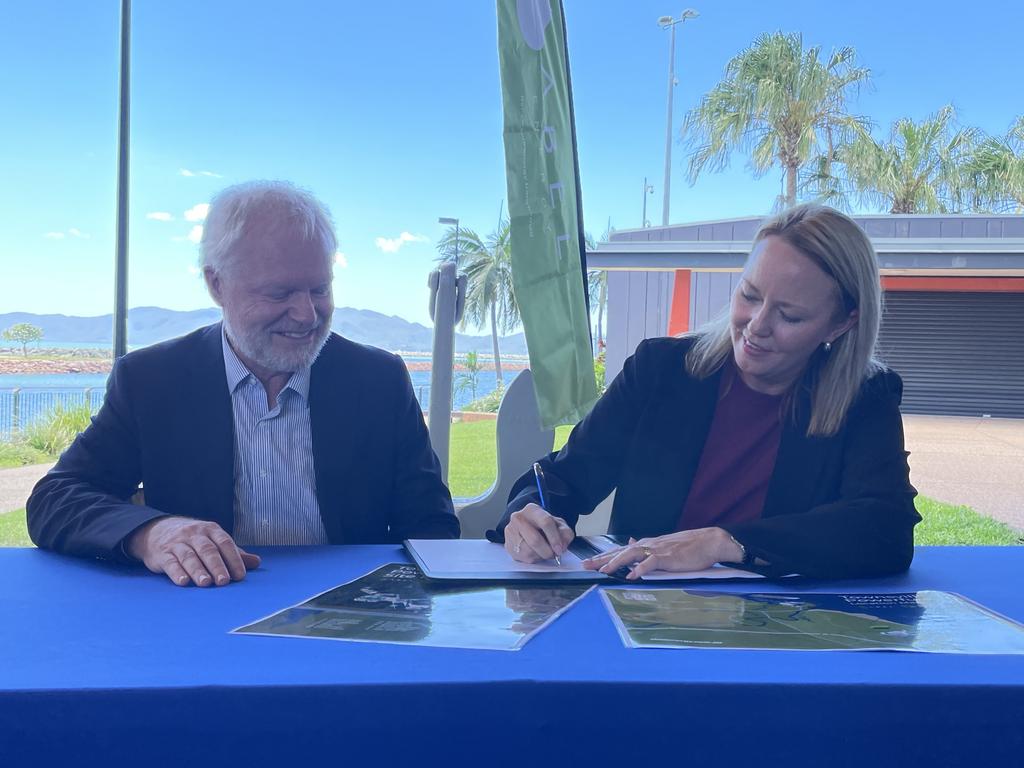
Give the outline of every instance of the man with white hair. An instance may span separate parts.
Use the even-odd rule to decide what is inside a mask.
[[[201,243],[201,267],[210,294],[223,311],[223,322],[129,354],[117,361],[109,377],[106,398],[100,412],[33,491],[27,506],[28,531],[38,546],[73,555],[139,561],[178,585],[217,586],[240,580],[261,561],[242,547],[259,545],[399,542],[406,538],[458,538],[459,525],[405,367],[399,356],[347,340],[329,330],[333,311],[332,268],[337,243],[327,211],[313,196],[285,182],[250,182],[225,189],[211,203]]]

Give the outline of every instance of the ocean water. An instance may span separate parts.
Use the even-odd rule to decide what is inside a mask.
[[[32,375],[10,374],[0,375],[0,390],[16,388],[38,388],[64,390],[95,388],[105,389],[107,374],[79,373],[69,373],[67,374],[36,374]]]

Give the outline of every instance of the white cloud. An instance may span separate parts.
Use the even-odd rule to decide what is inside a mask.
[[[173,220],[172,214],[168,212],[161,212],[150,212],[146,214],[146,219],[161,221],[165,221],[164,222]]]
[[[57,240],[64,239],[68,235],[81,239],[88,239],[92,236],[83,232],[76,228],[69,228],[66,233],[53,231],[44,234],[44,238]]]
[[[412,242],[425,242],[429,240],[426,236],[420,235],[414,235],[408,232],[403,231],[397,238],[376,237],[375,242],[376,246],[385,253],[396,253],[405,243]]]
[[[334,261],[339,267],[344,268],[348,268],[348,263],[347,256],[342,252],[338,251],[335,255]]]
[[[196,244],[200,242],[203,232],[203,227],[200,225],[194,225],[190,231],[187,237],[188,240]]]
[[[188,221],[193,222],[197,222],[205,220],[210,206],[208,203],[199,203],[184,212],[184,218]]]
[[[184,177],[193,177],[200,176],[214,178],[223,178],[223,176],[214,172],[206,170],[194,171],[184,168],[180,168],[179,174]]]

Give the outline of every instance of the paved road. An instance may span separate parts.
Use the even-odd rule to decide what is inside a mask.
[[[1024,532],[1024,420],[906,415],[904,421],[907,448],[910,452],[911,480],[921,494],[948,503],[964,505]],[[23,507],[33,485],[52,465],[38,465],[14,469],[0,470],[0,513]]]
[[[48,471],[52,464],[41,464],[0,470],[0,513],[6,512],[23,507],[32,488],[38,480]]]

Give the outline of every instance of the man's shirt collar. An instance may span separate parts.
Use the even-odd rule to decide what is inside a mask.
[[[222,325],[222,347],[225,366],[227,386],[230,394],[234,394],[238,387],[251,376],[256,381],[255,376],[239,358],[229,343],[225,330]],[[293,372],[284,389],[291,389],[305,401],[308,401],[308,397],[310,382],[310,367],[306,366]]]

